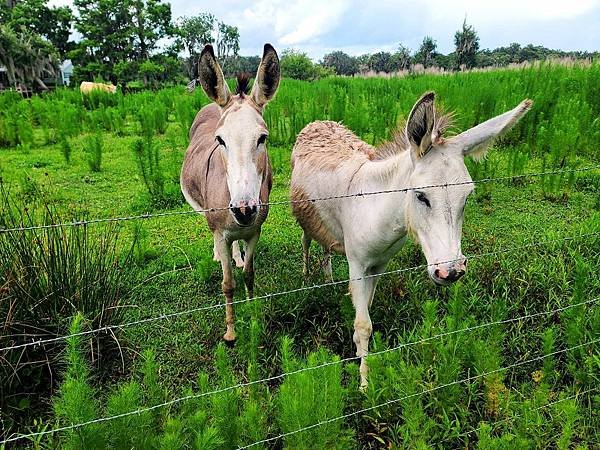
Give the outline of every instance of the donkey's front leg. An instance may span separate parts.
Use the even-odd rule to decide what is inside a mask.
[[[260,236],[260,232],[246,241],[246,245],[244,261],[244,278],[246,290],[247,298],[254,298],[254,272],[253,261],[255,249]]]
[[[219,256],[223,274],[222,287],[222,291],[225,296],[226,302],[226,332],[222,338],[229,343],[233,343],[236,337],[234,327],[234,317],[233,298],[235,287],[235,283],[232,272],[231,246],[220,233],[214,233],[214,240],[215,248],[218,249],[218,256]]]
[[[378,277],[370,277],[371,271],[360,264],[354,264],[349,261],[350,269],[350,277],[353,281],[350,282],[350,292],[356,313],[354,324],[354,334],[353,339],[356,345],[357,351],[356,355],[361,358],[360,370],[361,384],[361,389],[365,389],[368,383],[367,379],[368,369],[366,362],[366,357],[368,353],[369,340],[372,333],[372,323],[369,314],[369,308],[372,301]]]

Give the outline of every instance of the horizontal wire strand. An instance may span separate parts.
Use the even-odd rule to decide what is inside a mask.
[[[437,188],[443,188],[481,183],[512,180],[530,177],[538,177],[578,172],[582,172],[600,169],[600,166],[589,166],[591,167],[523,174],[519,175],[489,178],[453,183],[448,183],[396,189],[357,193],[298,200],[284,200],[261,203],[261,206],[267,206],[289,204],[293,204],[359,197],[392,193],[398,193],[407,192],[413,190],[419,190]],[[174,211],[159,213],[148,213],[119,217],[93,219],[51,224],[26,226],[0,229],[0,234],[14,232],[58,228],[103,223],[117,222],[133,220],[143,220],[153,218],[182,215],[191,215],[229,210],[233,207],[226,207],[210,208],[187,211]]]
[[[312,429],[367,412],[412,398],[440,390],[444,388],[475,380],[497,373],[527,364],[538,361],[560,354],[600,342],[600,339],[595,339],[585,343],[574,346],[522,361],[503,367],[459,380],[444,384],[412,394],[384,402],[370,407],[364,408],[333,418],[321,421],[299,429],[284,433],[243,446],[237,448],[240,450],[250,448],[259,445],[264,444],[292,435]]]
[[[88,330],[77,333],[40,340],[35,340],[11,346],[0,348],[0,352],[41,345],[65,340],[70,337],[84,336],[100,332],[129,327],[159,321],[191,314],[199,312],[217,309],[225,307],[226,303],[219,303],[217,304],[194,308],[186,310],[169,313],[120,324],[109,325],[92,330]],[[351,278],[314,285],[301,287],[292,289],[234,301],[229,304],[234,305],[263,300],[301,292],[333,286],[361,280],[406,272],[421,269],[440,264],[447,264],[460,260],[458,259],[429,264],[423,264],[406,268],[397,269],[376,274],[367,275],[360,277]],[[475,259],[502,254],[533,247],[540,246],[545,244],[568,241],[596,235],[600,235],[600,231],[572,236],[526,244],[525,245],[472,255],[465,256],[468,259]]]
[[[6,443],[26,438],[59,432],[78,428],[92,424],[117,419],[147,412],[186,401],[222,393],[237,389],[254,385],[265,382],[273,381],[297,374],[347,362],[360,359],[360,357],[350,357],[325,363],[315,366],[303,368],[258,380],[242,383],[206,392],[189,395],[170,400],[166,402],[111,416],[104,417],[81,423],[37,433],[17,436],[4,441],[0,441],[0,445]],[[449,332],[442,333],[415,341],[402,344],[392,348],[376,352],[370,353],[367,357],[372,357],[401,349],[428,342],[435,339],[463,332],[468,332],[486,327],[500,325],[541,316],[542,315],[548,315],[594,302],[599,300],[600,297],[550,311],[536,313],[515,318],[492,322]],[[577,346],[570,349],[581,347]],[[560,352],[571,350],[567,349]],[[545,357],[553,355],[550,354]]]

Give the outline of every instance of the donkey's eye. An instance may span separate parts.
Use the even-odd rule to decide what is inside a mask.
[[[266,134],[262,134],[258,139],[257,143],[257,147],[266,142],[267,136]]]
[[[226,147],[226,145],[224,141],[220,136],[216,136],[216,140],[219,144],[220,145],[224,147]]]
[[[425,195],[425,194],[421,192],[417,192],[416,195],[417,199],[428,207],[430,207],[431,206],[429,201]]]

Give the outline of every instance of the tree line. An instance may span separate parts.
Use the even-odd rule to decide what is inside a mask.
[[[205,43],[213,43],[226,75],[231,76],[241,72],[255,73],[260,61],[260,56],[239,56],[239,29],[219,20],[213,14],[207,13],[173,19],[170,4],[159,0],[74,0],[75,13],[68,7],[50,7],[47,0],[0,0],[0,67],[5,66],[9,84],[14,87],[21,85],[46,90],[46,83],[56,77],[60,60],[71,59],[74,66],[72,81],[76,83],[85,80],[105,80],[134,88],[187,82],[197,76],[197,60]],[[558,51],[539,46],[514,44],[492,50],[480,49],[480,41],[476,30],[465,21],[454,37],[455,50],[447,55],[438,52],[437,42],[427,35],[414,53],[401,43],[395,52],[379,52],[357,56],[351,56],[341,51],[335,51],[324,56],[320,63],[315,63],[304,53],[289,49],[283,51],[281,60],[283,76],[306,80],[316,79],[335,74],[352,75],[370,71],[392,73],[419,65],[425,68],[438,67],[447,70],[504,65],[554,57],[595,58],[599,53]],[[71,39],[73,29],[80,37],[76,42]]]
[[[475,28],[464,21],[461,28],[454,35],[455,51],[445,55],[438,52],[437,43],[431,36],[426,36],[417,50],[413,53],[405,46],[400,44],[395,52],[380,52],[358,56],[351,56],[341,51],[332,52],[324,56],[320,64],[335,71],[338,75],[352,75],[369,71],[390,73],[409,69],[417,65],[421,65],[425,68],[434,67],[441,68],[447,71],[467,69],[478,67],[501,66],[528,61],[543,60],[550,58],[558,58],[569,57],[577,59],[594,58],[600,56],[600,52],[564,51],[548,49],[542,46],[535,46],[531,44],[523,46],[517,43],[513,43],[506,47],[500,47],[492,50],[486,49],[480,49],[480,40]]]

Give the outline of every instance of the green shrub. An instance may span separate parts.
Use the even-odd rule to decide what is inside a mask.
[[[100,172],[101,168],[102,157],[103,151],[103,138],[101,133],[98,132],[89,136],[88,136],[84,142],[84,147],[87,154],[87,160],[89,168],[93,172]]]
[[[278,423],[283,433],[286,433],[343,415],[345,391],[341,383],[342,367],[339,363],[319,369],[297,373],[286,377],[279,389],[277,397],[278,411]],[[349,448],[351,441],[350,434],[343,426],[343,421],[337,420],[303,432],[290,435],[285,438],[285,446],[289,448],[302,449],[327,448]],[[301,365],[299,361],[292,355],[292,341],[288,338],[283,338],[281,351],[283,368],[285,372],[290,372],[303,367],[312,367],[337,359],[323,349],[309,355],[305,366]]]
[[[67,137],[65,135],[61,135],[59,138],[59,144],[61,152],[67,164],[70,163],[72,151],[72,148]]]

